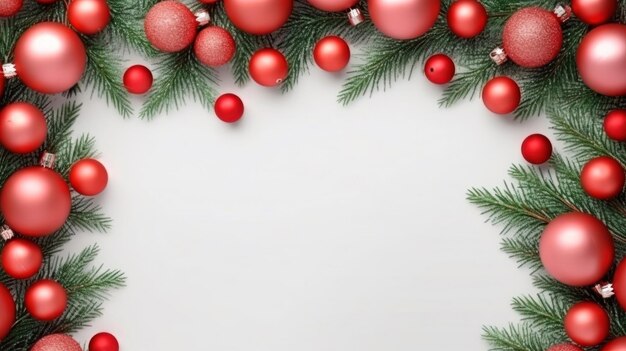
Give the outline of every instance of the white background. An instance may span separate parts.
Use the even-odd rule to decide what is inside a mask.
[[[464,102],[450,109],[440,109],[437,104],[441,89],[428,83],[422,75],[343,108],[335,101],[343,78],[315,70],[287,95],[251,84],[242,90],[224,76],[223,90],[238,93],[247,105],[244,119],[235,126],[225,124],[193,102],[176,112],[148,121],[123,119],[97,99],[86,101],[76,131],[93,134],[111,177],[109,187],[99,200],[115,223],[110,234],[83,233],[69,246],[73,252],[95,242],[103,248],[98,262],[127,272],[129,287],[115,292],[106,306],[105,315],[77,337],[84,343],[95,331],[109,331],[118,336],[124,351],[210,350],[215,351],[344,351],[486,350],[487,346],[480,338],[482,324],[504,325],[518,319],[508,306],[514,295],[532,292],[529,274],[499,250],[499,228],[484,223],[485,217],[465,199],[468,187],[501,185],[510,164],[522,162],[519,147],[524,137],[533,132],[549,133],[545,118],[536,118],[522,124],[487,112],[480,101]]]

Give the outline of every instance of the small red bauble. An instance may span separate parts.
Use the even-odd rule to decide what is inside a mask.
[[[42,146],[46,139],[47,133],[47,124],[43,112],[33,105],[23,102],[17,102],[5,106],[0,112],[0,144],[9,151],[14,153],[23,154],[34,152]]]
[[[263,35],[268,34],[282,27],[287,21],[293,9],[294,0],[224,0],[224,7],[227,15],[234,25],[238,28],[248,33],[256,35]]]
[[[198,24],[196,17],[187,6],[178,1],[170,0],[166,0],[155,4],[148,12],[145,17],[144,26],[145,33],[148,40],[154,47],[163,52],[179,52],[190,46],[194,41]]]
[[[482,98],[485,105],[491,112],[498,114],[509,114],[515,111],[519,105],[521,100],[521,92],[519,86],[513,79],[504,76],[500,76],[491,79],[484,87],[482,93]]]
[[[557,18],[554,13],[538,7],[528,7],[520,10],[516,12],[509,18],[504,27],[503,32],[503,47],[508,57],[517,64],[523,67],[532,68],[544,66],[554,60],[560,51],[563,43],[563,35],[560,21]]]
[[[582,349],[577,346],[573,344],[567,343],[563,343],[561,344],[557,344],[552,346],[545,351],[583,351]]]
[[[591,25],[596,25],[604,23],[610,20],[613,15],[614,15],[617,8],[617,0],[572,0],[571,5],[574,14],[582,21]]]
[[[602,156],[590,160],[583,168],[581,174],[581,185],[587,194],[597,199],[606,200],[619,196],[623,189],[625,181],[625,177],[624,170],[618,161],[610,157]]]
[[[588,302],[582,302],[576,304],[570,308],[565,316],[564,321],[565,330],[569,337],[576,343],[585,347],[589,347],[597,345],[604,341],[609,334],[609,319],[608,315],[604,309],[596,303]]]
[[[450,82],[453,78],[456,70],[455,65],[451,58],[446,55],[442,54],[437,54],[430,57],[425,63],[424,71],[426,76],[429,81],[435,84],[446,84]]]
[[[529,163],[538,165],[546,162],[550,159],[553,150],[552,145],[549,139],[545,136],[541,134],[534,134],[529,136],[523,141],[521,149],[524,159]]]
[[[202,30],[197,36],[194,45],[194,52],[199,61],[210,67],[216,67],[221,66],[229,62],[235,54],[236,50],[236,43],[229,31],[217,26],[212,26]]]
[[[52,334],[42,338],[34,345],[30,351],[82,351],[80,344],[71,337],[72,336],[61,334]]]
[[[119,351],[119,344],[116,338],[111,334],[106,332],[102,332],[97,334],[92,337],[89,343],[89,351]]]
[[[289,69],[287,60],[281,52],[272,48],[266,48],[256,51],[251,58],[249,64],[249,72],[254,81],[263,86],[270,87],[274,87],[282,83],[287,77]]]
[[[23,0],[2,0],[4,1],[0,1],[0,17],[9,17],[13,16],[19,12],[23,5]]]
[[[16,310],[15,303],[12,296],[10,292],[4,285],[0,283],[0,311],[3,311],[0,314],[0,340],[4,339],[9,333],[15,321]]]
[[[402,40],[416,38],[424,34],[433,27],[439,15],[441,4],[440,0],[368,0],[368,9],[372,20],[377,29],[386,35],[392,38]]]
[[[622,308],[622,309],[626,310],[626,259],[622,259],[622,260],[618,265],[614,274],[613,281],[613,286],[616,298]]]
[[[111,19],[110,9],[106,0],[71,0],[67,10],[68,12],[68,19],[71,25],[79,32],[83,34],[90,35],[96,34],[103,30],[109,23]]]
[[[319,67],[324,70],[330,72],[337,72],[343,70],[349,63],[351,55],[350,49],[345,40],[337,36],[327,36],[318,41],[315,46],[313,53],[314,60]]]
[[[94,196],[100,194],[105,189],[108,182],[108,174],[106,168],[98,161],[94,159],[83,159],[73,164],[69,173],[69,179],[73,189],[82,195],[89,196]]]
[[[620,337],[613,340],[612,340],[603,346],[600,350],[603,351],[626,351],[626,337]]]
[[[205,4],[214,4],[218,2],[220,0],[198,0],[200,3]]]
[[[228,123],[232,123],[236,122],[243,116],[244,110],[244,105],[242,101],[238,96],[234,94],[229,93],[221,95],[216,101],[215,104],[215,112],[219,119],[223,121]]]
[[[475,0],[458,0],[450,5],[447,15],[447,24],[451,31],[459,37],[468,39],[477,36],[483,31],[486,26],[488,18],[487,12],[482,4]]]
[[[30,278],[36,274],[40,269],[43,261],[43,255],[39,246],[31,241],[23,239],[12,239],[5,245],[0,254],[3,270],[10,276],[16,279],[25,279]]]
[[[323,11],[334,12],[344,11],[358,4],[359,0],[307,0],[310,4],[318,9]]]
[[[40,4],[47,5],[52,4],[58,1],[59,0],[36,0],[36,2]]]
[[[42,321],[51,321],[61,316],[64,312],[67,306],[67,293],[62,285],[52,280],[44,279],[36,282],[27,289],[25,296],[24,303],[27,310],[35,319]]]
[[[608,137],[614,140],[624,142],[626,141],[626,110],[613,110],[607,114],[604,120],[603,126],[606,133]]]
[[[151,89],[153,82],[153,76],[151,71],[146,67],[142,65],[133,65],[126,70],[123,77],[123,83],[128,92],[135,94],[143,94],[147,92]]]
[[[619,96],[626,95],[626,25],[612,23],[614,24],[604,24],[592,30],[584,37],[579,46],[577,51],[576,60],[578,71],[582,79],[587,86],[598,93],[608,96]]]

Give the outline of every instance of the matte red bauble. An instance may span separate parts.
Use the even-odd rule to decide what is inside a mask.
[[[70,336],[63,334],[53,334],[44,337],[39,340],[29,351],[82,351],[81,345]]]
[[[337,72],[343,70],[349,63],[351,55],[350,49],[345,40],[337,36],[327,36],[318,41],[315,46],[313,53],[314,60],[319,67],[324,70],[330,72]]]
[[[23,5],[23,0],[4,0],[0,1],[0,17],[9,17],[13,16],[19,12]]]
[[[600,350],[603,351],[626,351],[626,337],[619,337],[619,338],[612,340],[603,346]]]
[[[456,70],[455,65],[451,58],[446,55],[442,54],[437,54],[430,57],[425,63],[424,72],[426,76],[429,81],[435,84],[446,84],[450,82],[453,78]]]
[[[0,283],[0,311],[3,311],[0,314],[0,340],[4,339],[9,333],[15,321],[16,309],[14,300],[10,292],[4,285]]]
[[[582,349],[577,346],[573,344],[567,343],[563,343],[561,344],[557,344],[550,347],[545,351],[583,351]]]
[[[52,280],[44,279],[36,282],[29,287],[26,292],[24,302],[27,311],[36,319],[42,321],[51,321],[61,316],[64,312],[67,306],[67,293],[62,285]]]
[[[249,72],[254,81],[263,86],[270,87],[275,87],[284,81],[287,77],[289,69],[287,60],[281,52],[272,48],[266,48],[256,51],[251,58],[249,64]]]
[[[229,123],[233,123],[238,121],[243,116],[244,110],[244,105],[241,99],[235,94],[228,93],[222,95],[216,100],[215,105],[215,112],[218,118],[224,122]]]
[[[135,94],[143,94],[147,92],[151,89],[153,82],[153,75],[151,71],[146,67],[142,65],[133,65],[126,70],[123,77],[123,83],[128,92]]]
[[[40,270],[43,260],[43,255],[39,246],[31,241],[17,238],[9,241],[3,248],[0,255],[2,266],[5,272],[10,276],[16,279],[25,279],[30,278],[36,274]]]
[[[609,333],[609,317],[605,310],[598,304],[590,302],[582,302],[576,304],[569,309],[564,319],[564,324],[565,330],[569,337],[576,343],[585,347],[589,347],[597,345],[606,339]]]
[[[626,259],[622,259],[622,261],[618,265],[614,274],[613,281],[613,286],[616,298],[622,309],[626,310]]]
[[[25,102],[17,102],[5,106],[0,112],[0,144],[9,151],[14,153],[23,154],[34,152],[42,146],[46,139],[47,133],[47,124],[43,112],[33,105]]]
[[[602,156],[590,160],[583,168],[581,174],[581,184],[586,193],[592,197],[602,200],[608,200],[619,196],[623,189],[625,181],[625,176],[623,168],[618,161],[610,157]]]
[[[256,35],[264,35],[273,32],[283,26],[287,21],[293,9],[293,0],[224,0],[224,7],[227,15],[236,27],[248,33]]]
[[[607,273],[613,262],[614,254],[614,244],[612,236],[605,225],[592,215],[576,212],[561,215],[551,221],[544,230],[540,240],[539,248],[541,261],[546,271],[554,278],[564,284],[579,287],[587,286],[597,283]]]
[[[45,94],[54,94],[63,92],[73,87],[81,78],[85,70],[87,57],[83,42],[75,32],[63,24],[52,22],[44,22],[35,25],[26,30],[17,41],[14,51],[14,62],[17,73],[22,82],[32,89]]]
[[[482,4],[475,0],[458,0],[450,5],[447,15],[447,24],[451,31],[459,37],[468,39],[477,36],[483,31],[486,26],[488,18],[487,12]]]
[[[92,337],[89,343],[89,351],[119,351],[119,344],[116,338],[111,334],[106,332],[102,332],[97,334]]]
[[[100,194],[105,189],[108,182],[108,174],[106,168],[97,160],[88,158],[80,160],[73,164],[69,173],[69,179],[73,189],[82,195],[89,196],[94,196]]]
[[[583,39],[577,51],[576,60],[579,73],[582,79],[587,86],[598,93],[609,96],[619,96],[626,95],[626,25],[620,24],[604,24],[590,31]]]
[[[612,139],[617,141],[626,142],[626,110],[613,110],[607,114],[604,120],[603,126],[604,130],[608,137]]]
[[[68,12],[68,19],[71,25],[80,33],[88,35],[92,35],[100,32],[108,25],[111,19],[110,9],[106,0],[71,0],[67,10]]]
[[[401,40],[408,39],[414,39],[424,34],[433,27],[438,17],[441,5],[439,0],[368,0],[368,7],[371,18],[376,28],[384,34],[392,38]]]
[[[163,52],[178,52],[183,50],[191,45],[195,38],[198,25],[196,17],[188,7],[178,1],[170,0],[166,0],[155,4],[148,12],[145,17],[144,26],[145,33],[148,40],[155,48]]]
[[[574,13],[581,21],[591,25],[596,25],[604,23],[610,20],[615,13],[617,6],[617,0],[572,0],[571,6]]]
[[[4,216],[7,225],[20,234],[37,237],[46,236],[60,229],[65,223],[70,213],[71,207],[71,197],[68,185],[58,173],[50,169],[38,166],[34,166],[19,170],[9,177],[0,191],[0,211]]]
[[[358,4],[359,0],[307,0],[310,4],[318,9],[323,11],[334,12],[344,11]]]
[[[538,165],[546,162],[550,159],[553,150],[552,145],[549,139],[545,136],[541,134],[534,134],[529,136],[523,141],[521,149],[522,154],[525,160],[530,163]]]
[[[235,54],[236,50],[236,43],[229,31],[217,26],[210,26],[210,27],[203,29],[196,37],[194,45],[194,52],[199,61],[210,67],[219,67],[229,62]]]
[[[519,86],[513,79],[503,76],[493,78],[487,82],[482,91],[482,98],[485,105],[491,112],[498,114],[509,114],[515,111],[519,105],[521,100],[521,92]]]

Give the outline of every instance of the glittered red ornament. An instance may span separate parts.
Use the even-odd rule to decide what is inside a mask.
[[[523,141],[521,149],[524,159],[529,163],[538,165],[546,162],[550,159],[553,150],[552,145],[549,139],[545,136],[541,134],[534,134],[529,136]]]
[[[263,86],[270,87],[275,87],[284,81],[287,77],[289,69],[287,60],[281,52],[272,48],[266,48],[256,51],[251,58],[249,64],[249,72],[254,81]]]
[[[0,144],[12,153],[24,154],[33,152],[40,148],[46,139],[47,133],[47,125],[45,117],[42,111],[33,105],[25,102],[17,102],[5,106],[0,112]]]
[[[601,351],[626,351],[626,337],[620,337],[613,340],[612,340],[603,346],[600,350]]]
[[[384,34],[392,38],[401,40],[408,39],[414,39],[424,34],[433,27],[439,15],[441,5],[440,0],[368,0],[368,7],[371,18],[376,28]]]
[[[133,65],[126,70],[123,77],[123,83],[128,92],[135,94],[143,94],[147,92],[151,89],[153,82],[153,76],[151,71],[146,67],[142,65]]]
[[[348,65],[351,56],[351,52],[349,47],[345,40],[337,36],[327,36],[317,42],[314,48],[313,54],[314,60],[319,67],[324,70],[330,72],[337,72],[343,70]]]
[[[450,5],[447,15],[447,24],[451,31],[459,37],[468,39],[477,36],[483,31],[486,26],[488,18],[487,12],[482,4],[475,0],[458,0]]]
[[[0,341],[6,337],[9,333],[15,321],[16,309],[14,300],[9,290],[0,282],[0,311],[3,311],[0,314]]]
[[[13,16],[19,12],[23,5],[23,0],[4,0],[0,1],[0,17],[9,17]]]
[[[219,119],[225,122],[229,123],[233,123],[239,120],[243,116],[244,110],[244,105],[241,99],[235,94],[228,93],[222,95],[216,100],[215,105],[215,112]]]
[[[570,308],[565,316],[564,321],[565,330],[569,337],[576,343],[585,347],[589,347],[597,345],[606,339],[609,333],[609,318],[607,312],[598,304],[590,302],[582,302],[576,304]]]
[[[88,35],[92,35],[100,32],[108,25],[111,19],[110,9],[106,0],[71,0],[67,9],[69,23],[79,32]]]
[[[503,30],[503,46],[508,58],[517,64],[523,67],[531,68],[544,66],[554,60],[559,53],[563,43],[563,36],[561,23],[554,13],[538,7],[528,7],[520,10],[514,13],[507,21]]]
[[[482,91],[482,98],[485,105],[491,112],[498,114],[509,114],[515,111],[519,105],[521,100],[521,92],[519,86],[513,79],[503,76],[493,78],[487,82]]]
[[[425,63],[424,71],[426,76],[429,81],[435,84],[446,84],[450,82],[453,78],[456,70],[455,65],[451,58],[444,54],[437,54],[430,57]]]
[[[614,15],[617,8],[617,0],[572,0],[571,5],[574,14],[582,21],[591,25],[596,25],[604,23],[610,20],[613,15]]]
[[[63,334],[53,334],[44,337],[39,340],[29,351],[82,351],[81,345],[70,336]]]
[[[557,344],[550,347],[545,351],[583,351],[582,349],[577,346],[573,344],[567,343],[563,343],[561,344]]]
[[[194,52],[199,61],[210,67],[219,67],[229,62],[235,54],[236,50],[236,44],[231,34],[223,28],[216,26],[210,26],[210,27],[203,29],[196,37],[194,45]]]
[[[344,11],[358,4],[359,0],[307,0],[310,4],[318,9],[323,11],[334,12]]]
[[[78,161],[71,166],[69,174],[69,179],[73,189],[82,195],[89,196],[94,196],[100,194],[105,189],[108,182],[108,174],[106,169],[98,160],[87,158]]]
[[[590,31],[583,39],[577,50],[576,61],[579,74],[586,85],[593,90],[601,94],[609,96],[621,96],[626,95],[626,25],[620,24],[604,24]]]
[[[64,312],[67,306],[67,293],[62,285],[52,280],[44,279],[36,282],[27,289],[24,300],[24,303],[27,310],[35,319],[42,321],[51,321],[61,316]]]
[[[116,338],[111,334],[106,332],[102,332],[97,334],[92,337],[89,343],[89,351],[119,351],[119,344]]]
[[[612,139],[617,141],[626,142],[626,110],[617,109],[612,111],[607,114],[604,120],[603,126],[604,130],[608,137]]]
[[[581,185],[587,194],[597,199],[608,200],[619,196],[623,189],[625,181],[624,169],[618,161],[610,157],[602,156],[590,160],[583,168],[581,174]]]
[[[615,296],[618,302],[622,309],[626,310],[626,259],[622,259],[618,265],[615,271],[613,278],[613,285]]]
[[[227,15],[234,25],[238,28],[248,33],[256,35],[263,35],[268,34],[282,27],[287,21],[293,9],[294,0],[224,0],[224,7]]]
[[[36,274],[40,269],[43,261],[43,255],[39,246],[31,241],[17,238],[9,241],[3,248],[0,255],[2,266],[5,272],[10,276],[16,279],[25,279],[30,278]]]
[[[195,38],[198,25],[196,17],[187,6],[178,1],[171,0],[167,0],[156,3],[147,13],[144,22],[144,28],[148,41],[157,49],[164,52],[176,52],[181,51],[190,46],[193,42]]]

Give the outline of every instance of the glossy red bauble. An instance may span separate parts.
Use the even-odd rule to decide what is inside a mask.
[[[626,337],[620,337],[613,340],[612,340],[603,346],[600,350],[601,351],[626,351]]]
[[[522,154],[525,160],[530,163],[538,165],[546,162],[550,159],[553,150],[552,145],[549,139],[545,136],[541,134],[534,134],[529,136],[523,141],[521,149]]]
[[[582,40],[577,50],[576,61],[579,74],[586,85],[593,90],[603,95],[610,96],[621,96],[626,95],[626,25],[622,24],[604,24],[590,31]]]
[[[211,26],[204,29],[197,35],[194,45],[194,52],[199,61],[210,67],[219,67],[229,62],[235,54],[236,50],[236,43],[229,31],[217,26]]]
[[[350,49],[345,40],[337,36],[327,36],[318,41],[315,46],[313,53],[314,60],[319,67],[324,70],[330,72],[337,72],[343,70],[349,63],[351,55]]]
[[[456,72],[456,68],[454,63],[451,58],[446,55],[442,54],[436,54],[427,59],[425,63],[424,72],[426,76],[429,81],[435,84],[446,84],[450,82],[453,78]]]
[[[626,142],[626,110],[613,110],[607,114],[604,120],[603,126],[604,130],[608,137],[612,139],[617,141]]]
[[[195,16],[188,7],[179,1],[171,0],[167,0],[156,3],[147,13],[144,22],[144,28],[147,39],[155,48],[163,52],[178,52],[183,50],[191,45],[195,39],[198,23]]]
[[[563,343],[561,344],[557,344],[550,347],[545,351],[583,351],[581,348],[573,344],[567,343]]]
[[[24,300],[25,307],[31,316],[36,319],[42,321],[51,321],[61,316],[64,312],[67,306],[67,293],[62,285],[52,280],[44,279],[36,282],[27,289]]]
[[[30,278],[39,272],[40,269],[43,262],[43,255],[39,246],[31,241],[17,238],[9,241],[3,248],[0,254],[1,263],[4,270],[10,277],[17,279],[25,279]]]
[[[586,193],[592,197],[602,200],[606,200],[614,198],[620,195],[623,189],[626,178],[624,173],[624,169],[618,161],[610,157],[602,156],[590,160],[583,168],[581,174],[581,184]]]
[[[119,344],[117,340],[114,335],[106,332],[102,332],[97,334],[92,337],[89,343],[89,351],[119,351]]]
[[[591,25],[596,25],[604,23],[610,20],[615,13],[617,8],[617,0],[572,0],[571,5],[573,12],[581,21]]]
[[[126,70],[123,77],[123,83],[128,92],[135,94],[143,94],[147,92],[151,89],[153,82],[153,75],[150,69],[142,65],[133,65]]]
[[[368,9],[372,20],[377,29],[389,37],[401,40],[416,38],[424,34],[433,27],[439,15],[441,5],[440,0],[368,0]]]
[[[358,4],[359,0],[307,0],[310,4],[318,9],[323,11],[334,12],[344,11]]]
[[[33,152],[39,149],[45,141],[47,136],[47,123],[44,115],[42,111],[33,105],[25,102],[17,102],[5,106],[0,112],[0,145],[13,153],[24,154]]]
[[[622,309],[626,310],[626,259],[622,259],[622,261],[618,265],[614,274],[613,279],[613,286],[616,298]]]
[[[70,336],[63,334],[51,334],[53,335],[48,335],[40,339],[33,347],[30,351],[82,351],[81,345]]]
[[[219,119],[227,123],[233,123],[238,121],[243,116],[244,110],[244,105],[241,99],[235,94],[228,93],[222,95],[216,100],[215,105],[215,112]]]
[[[96,34],[102,31],[109,23],[111,19],[110,9],[106,0],[71,0],[67,9],[69,22],[77,31],[83,34],[90,35]]]
[[[283,54],[278,50],[271,48],[265,48],[257,51],[251,57],[249,64],[249,73],[254,81],[263,86],[270,87],[274,87],[282,83],[287,77],[289,70],[288,62]]]
[[[0,17],[9,17],[13,16],[19,12],[23,5],[23,0],[4,0],[0,1]]]
[[[69,173],[69,179],[73,189],[81,195],[90,196],[94,196],[100,194],[106,188],[108,181],[108,173],[105,167],[97,160],[88,158],[80,160],[73,164]]]
[[[564,319],[564,325],[567,335],[576,343],[585,347],[589,347],[597,345],[604,341],[609,334],[610,321],[607,312],[598,304],[590,302],[582,302],[576,304],[569,309]]]
[[[519,105],[521,100],[521,92],[519,86],[513,79],[504,76],[500,76],[491,79],[484,87],[482,91],[482,99],[486,107],[492,112],[498,114],[509,114],[515,111]]]
[[[450,5],[447,15],[447,24],[451,31],[459,37],[468,39],[477,36],[483,31],[486,26],[488,18],[487,12],[482,4],[476,0],[457,0]]]
[[[293,10],[294,0],[224,0],[224,8],[228,17],[236,27],[248,33],[256,35],[265,35],[275,31],[284,25],[287,21]]]
[[[16,314],[16,310],[15,303],[10,291],[2,284],[0,282],[0,311],[3,313],[0,313],[0,341],[6,337],[9,333],[15,321]]]

